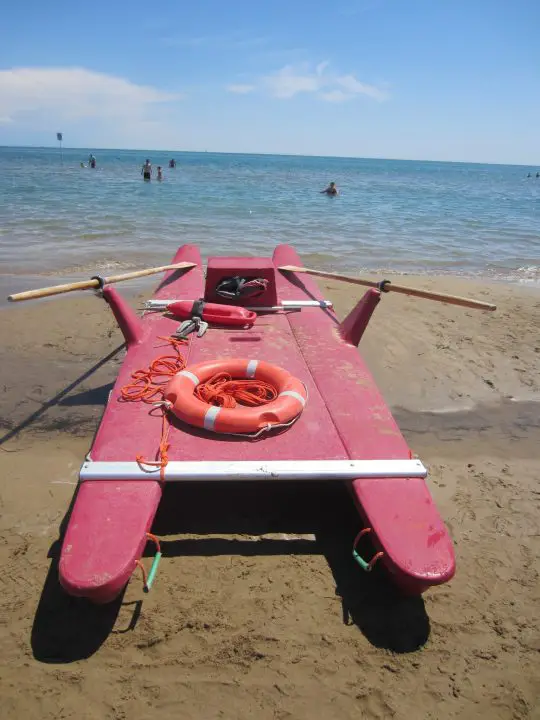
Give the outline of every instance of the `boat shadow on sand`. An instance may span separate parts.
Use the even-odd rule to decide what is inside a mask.
[[[422,597],[406,597],[392,584],[382,567],[376,567],[372,573],[362,572],[352,557],[353,540],[362,524],[349,494],[343,483],[226,483],[212,486],[212,503],[208,503],[208,486],[194,484],[182,487],[176,483],[167,486],[154,523],[155,532],[164,536],[178,532],[179,517],[177,508],[182,507],[182,533],[190,534],[235,535],[252,536],[254,540],[222,538],[184,539],[163,542],[164,554],[169,556],[260,555],[323,555],[334,579],[336,596],[340,599],[343,624],[357,626],[372,645],[398,652],[411,652],[419,649],[429,639],[430,625]],[[367,539],[361,550],[369,557],[374,551]]]
[[[324,555],[334,579],[336,596],[340,599],[343,622],[348,625],[355,625],[374,646],[402,653],[418,650],[429,639],[430,625],[421,597],[405,597],[397,591],[379,567],[369,574],[361,572],[351,556],[352,543],[359,526],[359,519],[348,493],[341,484],[305,483],[279,485],[268,483],[253,485],[226,483],[212,486],[213,503],[208,503],[208,485],[167,485],[152,529],[162,540],[163,558],[182,557],[289,555]],[[87,658],[94,654],[111,634],[127,633],[135,629],[144,601],[125,603],[122,596],[106,606],[97,606],[83,599],[72,598],[63,591],[58,582],[58,561],[61,544],[60,538],[51,547],[49,556],[52,560],[35,616],[31,636],[31,644],[35,659],[45,663],[68,663]],[[167,539],[167,535],[198,534],[197,539]],[[70,508],[59,529],[62,536],[69,518]],[[231,535],[253,536],[253,539],[233,539]],[[364,549],[367,555],[371,550],[367,543]],[[120,612],[123,626],[118,628]],[[131,617],[129,622],[122,621],[126,615]],[[153,552],[149,544],[148,555]]]
[[[357,627],[373,645],[399,652],[409,652],[419,649],[429,638],[430,626],[422,597],[402,597],[379,567],[369,574],[362,572],[354,562],[350,551],[361,521],[343,484],[305,483],[267,483],[247,484],[221,483],[212,487],[213,502],[208,504],[208,485],[167,485],[152,530],[162,538],[163,557],[198,556],[324,555],[334,579],[336,596],[341,600],[343,623]],[[114,602],[104,606],[97,606],[83,599],[72,598],[63,591],[58,582],[58,563],[62,539],[76,495],[59,528],[59,539],[53,543],[48,556],[51,562],[36,612],[31,633],[31,645],[35,659],[45,663],[68,663],[90,657],[98,650],[110,635],[131,632],[136,627],[143,602],[125,603],[122,595]],[[74,393],[75,389],[121,350],[121,345],[31,414],[11,427],[0,441],[5,442],[30,427],[46,432],[60,429],[64,432],[80,432],[80,425],[95,427],[95,417],[79,416],[82,408],[105,404],[110,385],[99,385]],[[199,538],[166,540],[167,535],[194,534]],[[256,539],[238,540],[227,536],[251,536]],[[367,539],[362,551],[368,556],[371,550]],[[61,420],[53,410],[60,406],[62,411]],[[267,538],[268,534],[282,534],[282,538]]]
[[[359,518],[345,487],[340,484],[307,483],[295,484],[221,484],[212,486],[212,503],[208,502],[208,484],[188,485],[172,484],[167,486],[152,529],[162,539],[163,559],[186,556],[324,555],[334,579],[336,596],[340,598],[344,623],[357,626],[372,645],[398,652],[410,652],[419,649],[429,639],[430,625],[422,597],[402,597],[378,565],[370,575],[362,572],[353,561],[351,554],[352,543],[359,526]],[[67,663],[89,657],[97,651],[111,633],[126,633],[135,629],[143,602],[124,603],[123,596],[107,606],[96,606],[86,601],[67,596],[58,584],[58,563],[61,541],[57,539],[48,555],[52,560],[33,624],[31,642],[35,658],[43,662]],[[538,410],[535,402],[505,402],[452,413],[412,412],[397,408],[393,413],[410,440],[420,442],[429,431],[437,443],[461,442],[473,433],[476,443],[481,442],[484,433],[512,440],[519,438],[527,458],[537,449]],[[55,399],[66,406],[84,405],[93,401],[104,402],[108,387],[65,397],[63,392]],[[271,533],[301,536],[297,539],[263,538]],[[197,539],[165,539],[179,534],[198,535]],[[120,610],[132,619],[117,627]],[[64,431],[69,432],[75,425],[67,418]],[[259,537],[255,540],[226,537],[239,535]],[[69,510],[60,528],[61,538],[69,516]],[[371,550],[367,544],[361,551],[368,558]],[[22,428],[36,421],[35,417],[21,423]],[[306,534],[314,535],[315,541],[302,538]]]

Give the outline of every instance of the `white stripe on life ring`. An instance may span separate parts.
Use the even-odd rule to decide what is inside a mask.
[[[180,371],[182,372],[177,373],[177,375],[184,376],[188,378],[193,382],[196,387],[200,382],[199,378],[193,373],[187,370]]]
[[[285,396],[289,396],[293,397],[299,401],[303,407],[304,407],[306,403],[306,399],[299,393],[295,391],[291,390],[281,392],[278,396],[279,397]]]
[[[258,364],[259,360],[250,360],[247,365],[246,372],[246,377],[249,378],[254,378]]]
[[[216,419],[222,407],[212,406],[207,410],[204,419],[204,429],[212,431],[214,430],[215,424]]]

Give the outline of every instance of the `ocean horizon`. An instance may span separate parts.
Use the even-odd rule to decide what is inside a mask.
[[[378,161],[428,163],[442,163],[451,165],[490,166],[521,168],[531,172],[540,172],[540,162],[528,164],[485,162],[473,161],[405,158],[397,158],[377,156],[334,155],[283,153],[273,153],[260,151],[254,152],[207,150],[160,149],[140,148],[128,148],[81,146],[68,146],[62,145],[62,151],[75,151],[89,153],[113,152],[148,153],[194,155],[206,154],[232,156],[274,157],[309,158]],[[0,144],[0,150],[43,150],[60,153],[59,145],[4,145]]]

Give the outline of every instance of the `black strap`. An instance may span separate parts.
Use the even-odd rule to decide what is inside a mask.
[[[103,290],[105,283],[105,278],[99,275],[96,275],[91,277],[91,280],[97,280],[99,284],[99,290]]]
[[[392,284],[390,280],[382,280],[382,281],[378,283],[378,288],[380,292],[387,292],[390,290],[386,288],[386,285]]]
[[[264,293],[268,284],[268,280],[263,278],[246,278],[237,276],[223,278],[216,287],[217,294],[227,298],[256,297]]]
[[[244,279],[238,276],[228,277],[221,280],[216,287],[216,293],[226,297],[231,297],[231,298],[240,296],[242,287],[245,283]]]
[[[203,298],[194,301],[191,313],[192,318],[198,317],[202,319],[205,303]]]

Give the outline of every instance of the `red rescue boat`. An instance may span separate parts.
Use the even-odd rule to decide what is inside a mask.
[[[370,534],[375,555],[361,558],[358,547],[350,548],[361,569],[369,571],[377,562],[404,592],[417,594],[451,579],[456,569],[452,542],[425,483],[426,469],[412,454],[356,347],[380,299],[380,290],[370,288],[342,324],[329,308],[304,306],[299,312],[270,314],[252,328],[234,330],[242,336],[242,371],[247,378],[266,362],[284,370],[305,387],[299,415],[286,429],[266,432],[258,442],[238,434],[234,442],[221,442],[215,426],[194,430],[171,413],[166,399],[162,401],[169,424],[164,432],[153,407],[142,402],[125,402],[126,388],[133,387],[136,370],[154,367],[163,351],[163,336],[173,336],[179,323],[167,313],[147,313],[140,319],[112,286],[105,286],[102,292],[126,338],[127,352],[91,449],[81,469],[79,486],[64,538],[59,565],[60,582],[69,593],[103,603],[113,600],[123,589],[140,562],[166,482],[184,482],[321,480],[347,483],[359,514],[359,535]],[[238,349],[224,320],[250,320],[246,306],[266,307],[289,301],[323,300],[318,287],[311,278],[277,270],[280,265],[301,266],[301,261],[292,247],[278,245],[271,258],[209,258],[205,282],[199,249],[189,245],[179,248],[173,262],[191,261],[196,265],[185,272],[169,271],[153,297],[175,313],[192,315],[194,302],[201,297],[208,303],[202,310],[211,327],[200,337],[193,335],[177,346],[177,366],[168,358],[170,373],[195,370],[182,391],[194,393],[200,382],[196,372],[213,361],[236,363]],[[225,286],[230,297],[224,299],[216,290]],[[228,305],[228,315],[211,307]],[[151,585],[153,569],[147,581]]]

